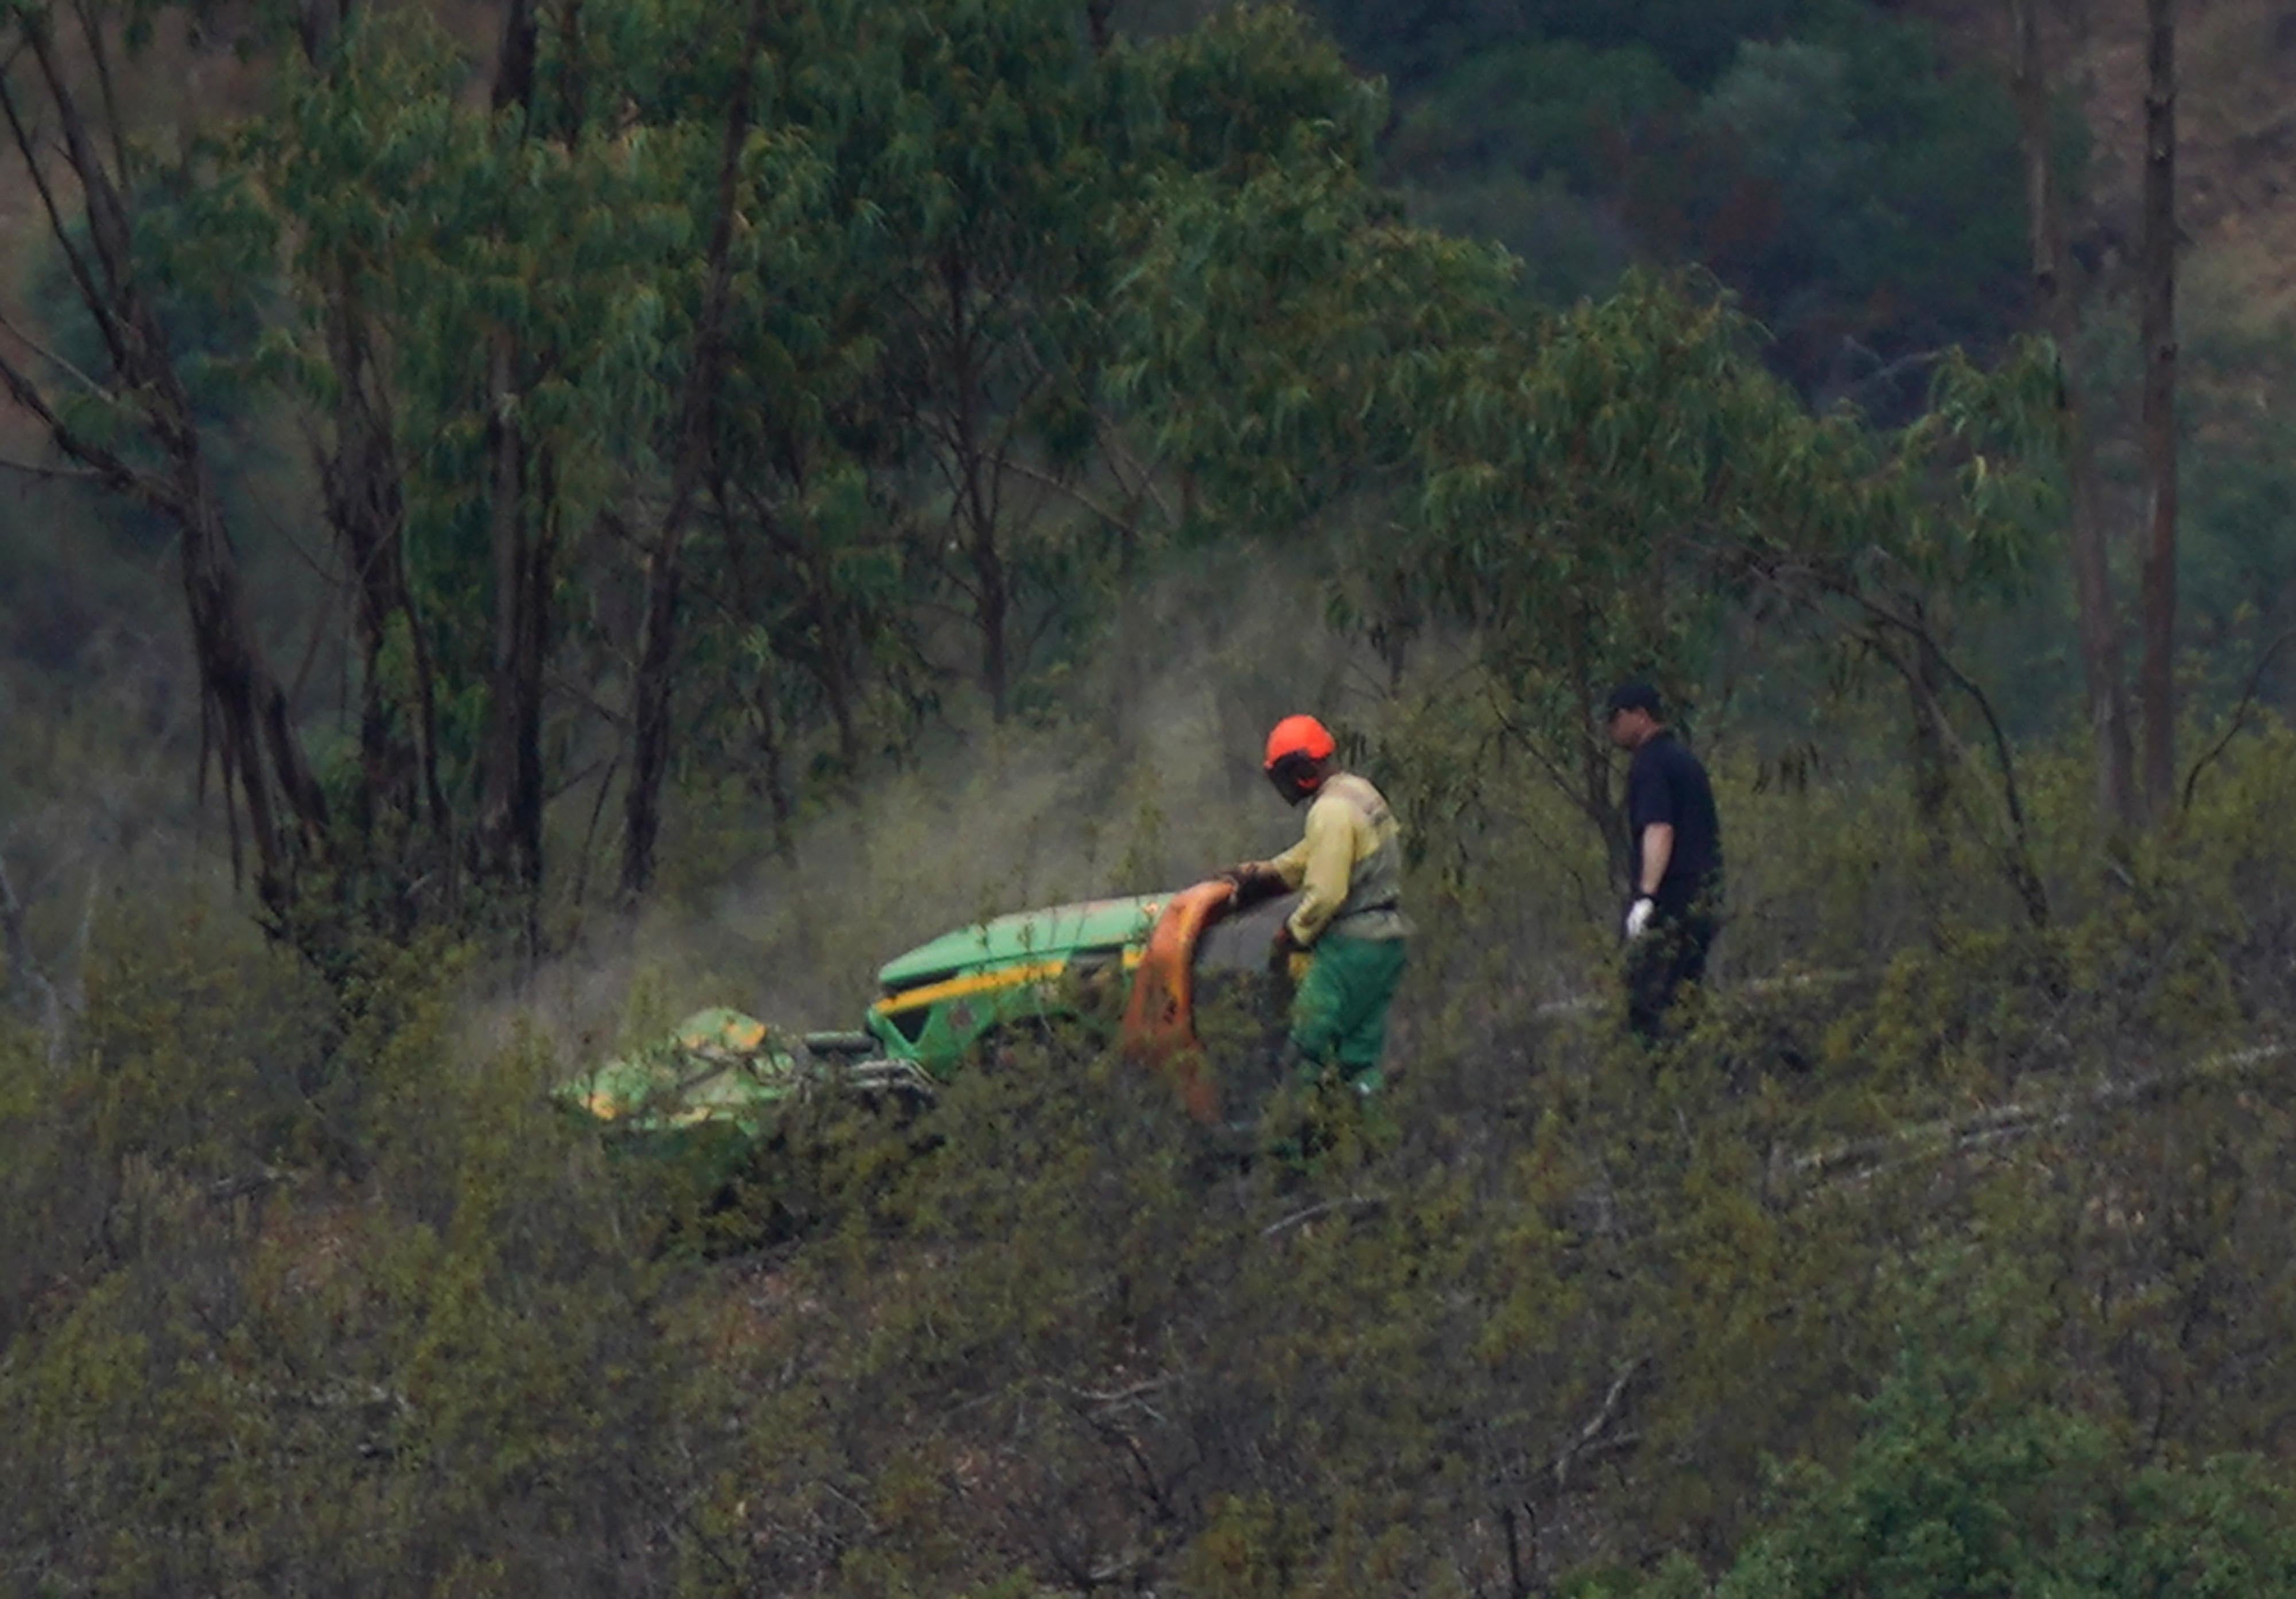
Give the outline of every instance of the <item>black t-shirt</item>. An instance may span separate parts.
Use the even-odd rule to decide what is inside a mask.
[[[1638,894],[1643,882],[1642,848],[1644,830],[1652,824],[1671,824],[1675,834],[1672,853],[1654,898],[1661,909],[1679,914],[1702,897],[1718,898],[1721,854],[1718,823],[1709,778],[1700,762],[1669,733],[1660,732],[1636,751],[1627,777],[1627,807],[1632,838],[1632,890]]]

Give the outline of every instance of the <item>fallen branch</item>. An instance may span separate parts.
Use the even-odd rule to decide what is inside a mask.
[[[1131,1403],[1169,1384],[1176,1380],[1177,1374],[1164,1374],[1119,1390],[1098,1390],[1085,1388],[1078,1384],[1063,1382],[1059,1385],[1074,1397],[1101,1406],[1118,1406]]]
[[[226,1203],[251,1195],[290,1180],[288,1175],[265,1163],[255,1171],[210,1183],[207,1193],[213,1202]]]
[[[2192,1082],[2240,1079],[2296,1052],[2296,1045],[2273,1042],[2214,1054],[2187,1066],[2165,1068],[2132,1078],[2106,1081],[2045,1100],[2018,1102],[1983,1109],[1961,1117],[1937,1119],[1865,1139],[1845,1142],[1781,1160],[1776,1168],[1783,1177],[1824,1181],[1854,1166],[1836,1181],[1852,1187],[1893,1168],[1921,1160],[1936,1159],[2062,1126],[2083,1112],[2135,1103]]]
[[[1374,1210],[1384,1205],[1386,1201],[1384,1195],[1352,1195],[1321,1202],[1293,1213],[1263,1228],[1261,1237],[1267,1238],[1334,1211],[1352,1210]]]
[[[1611,1385],[1598,1411],[1555,1457],[1551,1469],[1558,1493],[1565,1489],[1571,1464],[1591,1449],[1615,1422],[1622,1409],[1626,1392],[1636,1376],[1648,1365],[1650,1357],[1646,1354],[1638,1356],[1623,1366]]]

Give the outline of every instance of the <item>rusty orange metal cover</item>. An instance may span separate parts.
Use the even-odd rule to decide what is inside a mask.
[[[1170,1079],[1191,1116],[1207,1124],[1218,1120],[1218,1093],[1195,1029],[1193,967],[1198,944],[1205,931],[1230,910],[1235,890],[1227,882],[1214,879],[1172,895],[1152,929],[1136,971],[1123,1025],[1122,1039],[1127,1054]]]

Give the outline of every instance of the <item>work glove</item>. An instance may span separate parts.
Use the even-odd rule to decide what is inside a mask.
[[[1654,917],[1656,909],[1654,899],[1650,895],[1642,895],[1636,898],[1627,912],[1624,922],[1624,938],[1630,942],[1642,937],[1647,932]]]
[[[1278,925],[1269,945],[1268,965],[1271,972],[1285,976],[1289,976],[1291,957],[1305,949],[1293,932],[1287,918]]]
[[[1280,873],[1265,862],[1242,862],[1228,868],[1218,874],[1234,888],[1236,908],[1242,911],[1286,892],[1286,886]]]

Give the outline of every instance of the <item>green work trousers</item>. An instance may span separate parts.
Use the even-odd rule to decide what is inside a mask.
[[[1293,999],[1290,1046],[1303,1062],[1320,1067],[1335,1064],[1349,1078],[1358,1078],[1377,1069],[1383,1050],[1390,1005],[1406,965],[1406,939],[1365,939],[1327,933],[1313,946],[1310,963]]]

